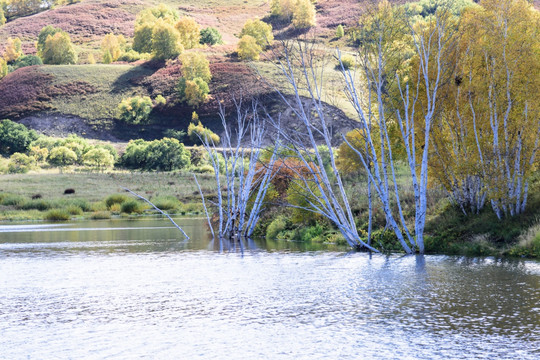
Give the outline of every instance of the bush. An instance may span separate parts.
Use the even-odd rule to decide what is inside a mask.
[[[281,215],[277,217],[268,225],[266,232],[266,238],[269,239],[276,239],[280,232],[284,231],[287,227],[287,219],[285,216]]]
[[[175,58],[184,50],[180,40],[179,35],[175,28],[162,20],[159,20],[154,26],[152,30],[152,52],[153,58],[162,60]]]
[[[205,140],[211,143],[218,144],[220,141],[220,137],[209,129],[203,126],[201,122],[199,122],[198,125],[191,123],[188,127],[188,135],[193,142],[194,143],[200,143]]]
[[[201,78],[204,82],[209,83],[212,77],[209,65],[209,62],[204,54],[199,52],[191,52],[180,55],[180,59],[182,63],[182,69],[183,77],[187,80],[194,80],[197,78]]]
[[[2,120],[0,123],[0,154],[6,156],[12,155],[17,152],[20,153],[25,153],[30,149],[30,144],[38,138],[37,134],[34,130],[30,130],[25,126],[9,120]]]
[[[149,142],[140,139],[129,142],[125,152],[122,157],[122,165],[128,168],[134,169],[170,171],[184,168],[190,166],[190,155],[188,150],[177,139],[165,138],[161,140],[156,140]]]
[[[274,38],[272,32],[272,26],[258,19],[247,20],[242,29],[240,34],[240,38],[241,38],[247,35],[253,37],[258,45],[262,48],[272,44]]]
[[[14,153],[10,158],[8,165],[8,173],[26,173],[30,170],[35,166],[36,162],[34,158],[20,153]]]
[[[223,43],[222,37],[218,30],[215,28],[211,27],[207,27],[207,28],[201,30],[200,33],[200,43],[212,46],[212,45],[221,44]]]
[[[2,194],[2,197],[0,203],[1,204],[5,206],[12,206],[19,207],[26,202],[26,199],[19,195],[7,194]]]
[[[61,167],[72,165],[77,161],[77,154],[72,150],[65,146],[60,146],[52,149],[48,157],[48,161],[51,165]]]
[[[123,194],[111,194],[113,195],[109,195],[105,200],[105,203],[107,207],[107,209],[109,209],[115,204],[121,204],[125,202],[129,199],[127,195]]]
[[[68,209],[66,209],[69,214],[75,216],[79,216],[83,214],[83,210],[79,207],[75,205],[71,205],[66,208]]]
[[[339,25],[338,26],[336,30],[336,38],[340,39],[341,38],[344,36],[344,29],[342,25],[341,24]]]
[[[111,215],[109,212],[105,211],[95,211],[90,217],[91,219],[96,220],[100,220],[111,219]]]
[[[182,141],[184,138],[186,134],[186,132],[182,130],[170,129],[168,129],[163,132],[163,134],[164,136],[170,138],[176,139],[180,141]]]
[[[341,70],[342,68],[346,70],[353,69],[355,66],[355,60],[353,56],[349,55],[343,55],[341,58],[341,63],[338,63],[337,68],[338,66],[338,70]]]
[[[144,210],[140,202],[136,200],[130,200],[123,202],[121,205],[121,212],[124,213],[130,214],[135,213],[140,213]]]
[[[23,67],[38,65],[42,65],[43,63],[40,57],[33,55],[24,55],[20,57],[15,61],[14,61],[12,65],[13,71]]]
[[[182,204],[181,203],[176,197],[172,196],[169,196],[165,197],[160,197],[152,198],[151,200],[154,205],[160,209],[164,211],[168,210],[172,210],[180,208]]]
[[[43,63],[48,64],[52,64],[56,65],[63,64],[75,64],[78,58],[74,47],[68,34],[64,32],[59,32],[52,35],[48,35],[44,45],[42,53],[42,57]]]
[[[132,98],[123,99],[118,107],[119,115],[121,119],[130,124],[146,123],[152,110],[153,106],[151,98],[147,96],[142,97],[140,96],[130,97]]]
[[[176,23],[175,28],[178,31],[180,42],[183,45],[184,49],[191,49],[199,45],[200,39],[200,26],[196,21],[191,18],[187,17],[183,17]]]
[[[33,209],[41,211],[44,211],[49,209],[52,207],[50,203],[44,200],[31,200],[33,201],[28,201],[21,204],[17,207],[23,210],[29,210]]]
[[[146,56],[132,49],[123,53],[119,56],[118,61],[133,62],[143,59],[147,59],[148,58],[147,54]]]
[[[256,39],[249,35],[244,35],[240,40],[238,44],[237,52],[239,57],[244,60],[251,60],[255,61],[259,60],[262,49],[257,43]]]
[[[53,221],[66,221],[71,219],[71,215],[64,209],[54,209],[47,212],[44,217],[44,220]]]
[[[103,148],[94,148],[85,153],[83,156],[84,165],[85,164],[99,169],[110,168],[114,166],[114,158],[108,150]]]
[[[199,78],[195,78],[194,80],[187,80],[186,83],[184,95],[184,99],[189,105],[193,107],[197,107],[206,102],[209,92],[209,88],[207,83],[203,79]]]

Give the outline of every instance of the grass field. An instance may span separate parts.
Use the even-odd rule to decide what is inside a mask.
[[[123,194],[128,198],[136,199],[121,188],[125,187],[154,202],[163,209],[174,213],[195,214],[201,215],[202,209],[199,191],[191,174],[182,172],[176,173],[136,173],[124,172],[102,173],[46,173],[42,172],[20,175],[0,175],[0,220],[37,220],[44,219],[48,211],[58,209],[66,211],[74,207],[79,207],[81,211],[76,214],[90,217],[97,212],[102,213],[121,213],[120,208],[108,208],[105,201],[109,196],[117,194]],[[204,193],[211,196],[216,193],[213,184],[213,175],[199,174],[198,179]],[[64,195],[65,189],[74,189],[74,194]],[[148,209],[147,205],[141,202],[140,207]],[[37,195],[41,197],[38,199],[31,199]]]

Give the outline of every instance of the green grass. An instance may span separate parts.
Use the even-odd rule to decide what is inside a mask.
[[[82,94],[75,94],[71,96],[57,96],[51,102],[52,107],[59,113],[73,115],[90,120],[117,118],[117,107],[123,98],[138,95],[149,95],[144,87],[134,86],[130,81],[135,78],[152,74],[153,70],[142,67],[129,65],[112,65],[98,64],[94,65],[43,65],[40,70],[55,77],[54,85],[66,85],[78,82],[85,82],[91,85],[96,91],[92,93]]]

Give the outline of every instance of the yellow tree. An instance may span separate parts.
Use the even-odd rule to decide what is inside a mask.
[[[48,64],[75,64],[77,61],[77,54],[71,42],[70,38],[68,34],[64,32],[59,32],[55,34],[48,36],[45,42],[42,53],[42,57],[43,63]]]
[[[101,45],[101,50],[105,60],[105,58],[108,52],[111,62],[116,61],[120,56],[122,52],[121,46],[123,35],[120,39],[112,33],[108,33],[102,40]],[[125,38],[124,41],[125,43]]]
[[[180,59],[182,63],[182,69],[183,75],[186,80],[193,80],[196,78],[200,78],[207,83],[209,83],[212,77],[209,65],[209,62],[204,54],[199,52],[189,52],[181,55]]]
[[[176,23],[175,27],[178,32],[180,37],[180,41],[184,47],[184,49],[191,49],[199,45],[200,37],[200,27],[198,23],[194,19],[187,17],[183,17]]]
[[[271,45],[274,39],[272,32],[272,26],[258,19],[247,20],[243,27],[240,34],[240,39],[246,35],[253,37],[259,46],[264,49],[267,45]]]
[[[316,12],[315,7],[311,0],[297,0],[294,10],[292,20],[292,24],[297,28],[303,29],[315,26],[316,22]]]
[[[472,8],[464,14],[462,43],[457,76],[463,88],[459,91],[456,105],[459,116],[465,119],[467,133],[465,145],[475,150],[475,156],[470,159],[476,163],[470,167],[480,173],[487,189],[488,197],[493,209],[499,218],[508,215],[512,216],[523,212],[526,208],[528,191],[528,180],[534,168],[536,152],[540,135],[540,104],[537,99],[540,87],[540,14],[525,0],[484,0],[481,7]]]
[[[14,38],[8,38],[7,43],[3,57],[8,63],[16,60],[23,55],[23,53],[21,47],[21,40],[18,38],[12,39]]]
[[[257,43],[256,39],[249,35],[244,35],[240,40],[238,44],[238,55],[241,59],[246,60],[252,60],[256,61],[259,60],[262,49]]]

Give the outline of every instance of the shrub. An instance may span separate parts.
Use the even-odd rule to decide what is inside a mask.
[[[187,80],[194,80],[199,77],[207,83],[209,83],[212,77],[209,65],[209,62],[204,54],[199,52],[191,52],[180,55],[180,59],[182,63],[182,69],[183,77]]]
[[[284,231],[287,227],[287,220],[285,216],[281,215],[277,217],[268,225],[266,232],[266,238],[269,239],[276,239],[280,232]]]
[[[267,45],[271,45],[273,41],[272,26],[258,19],[254,19],[246,21],[240,33],[240,38],[248,35],[254,38],[256,42],[261,48],[265,48]]]
[[[18,195],[8,194],[4,194],[6,195],[3,195],[1,200],[0,203],[3,205],[8,206],[12,206],[19,207],[23,205],[21,204],[24,204],[26,200],[22,196]]]
[[[130,50],[125,52],[120,55],[118,59],[119,61],[134,62],[143,59],[147,58],[148,56],[143,55],[132,49]]]
[[[106,211],[95,211],[90,217],[91,219],[96,220],[101,220],[110,219],[111,217],[110,213]]]
[[[251,60],[255,61],[259,60],[262,49],[257,43],[256,39],[249,35],[244,35],[240,40],[238,44],[237,52],[239,57],[244,60]]]
[[[110,152],[103,148],[94,148],[85,153],[83,157],[83,162],[87,165],[95,167],[99,169],[109,168],[113,167],[114,163],[114,159]]]
[[[108,209],[109,209],[115,204],[121,204],[125,202],[130,198],[124,194],[111,194],[113,195],[109,195],[105,200],[105,203]]]
[[[8,37],[7,42],[7,43],[5,47],[3,57],[5,61],[9,63],[13,62],[23,55],[22,49],[21,46],[22,44],[20,39],[18,38],[13,39]]]
[[[165,138],[161,140],[156,140],[149,142],[140,139],[129,142],[125,152],[122,157],[122,164],[127,168],[135,169],[169,171],[185,168],[190,165],[190,155],[188,150],[177,139]]]
[[[212,46],[212,45],[221,44],[223,43],[222,37],[218,30],[215,28],[211,27],[207,27],[207,28],[201,30],[200,33],[200,43]]]
[[[118,59],[122,53],[122,47],[125,46],[126,41],[123,35],[116,36],[112,33],[109,33],[102,39],[101,44],[101,49],[104,59],[104,63],[110,63],[118,60]],[[107,62],[105,60],[106,54],[109,61]]]
[[[43,63],[48,64],[75,64],[77,61],[77,55],[70,38],[68,34],[64,32],[58,32],[53,35],[49,35],[46,40],[43,49],[42,53],[42,57]]]
[[[162,20],[159,20],[154,26],[152,30],[152,52],[153,58],[162,60],[175,58],[184,50],[180,40],[178,32],[173,27]]]
[[[337,66],[338,70],[342,70],[342,66],[344,70],[346,70],[353,69],[355,66],[355,60],[353,56],[349,55],[343,55],[341,58],[341,63],[337,63],[339,64]]]
[[[220,141],[220,137],[209,129],[203,126],[201,122],[199,122],[198,125],[191,123],[188,127],[188,135],[193,142],[194,143],[201,143],[201,139],[203,140],[208,139],[209,142],[212,142],[217,145]]]
[[[129,98],[125,99],[124,98],[118,106],[119,115],[121,119],[130,124],[134,124],[145,123],[148,121],[153,106],[151,98],[147,96],[143,97],[139,96]]]
[[[20,153],[14,153],[10,158],[8,165],[8,173],[26,173],[30,170],[35,166],[36,162],[34,158]]]
[[[315,7],[311,0],[297,0],[294,12],[293,13],[292,24],[297,28],[303,29],[315,26],[316,22],[316,12]]]
[[[9,73],[9,69],[6,61],[1,57],[0,58],[0,80],[6,76]]]
[[[121,205],[121,212],[124,213],[130,214],[135,213],[140,213],[144,210],[140,202],[136,200],[130,200],[123,202]]]
[[[66,211],[71,215],[75,216],[79,216],[83,214],[83,210],[79,207],[75,205],[71,205],[67,207]]]
[[[340,39],[341,38],[344,36],[344,29],[342,25],[341,24],[339,25],[338,26],[336,30],[336,38]]]
[[[186,134],[186,132],[182,130],[170,129],[168,129],[163,132],[163,133],[165,137],[176,139],[180,141],[182,141],[184,138]]]
[[[166,103],[166,99],[160,94],[159,96],[158,94],[154,100],[156,106],[164,106]]]
[[[30,130],[23,125],[7,120],[2,120],[0,123],[0,155],[8,156],[17,152],[20,153],[24,153],[28,151],[30,147],[30,144],[38,138],[37,134],[34,130]]]
[[[183,45],[184,49],[191,49],[199,45],[201,35],[200,34],[200,26],[196,21],[191,18],[187,17],[183,17],[176,23],[175,27],[178,32],[179,36],[180,43]]]
[[[209,88],[207,83],[203,79],[199,78],[195,78],[194,80],[187,80],[184,93],[184,99],[190,106],[194,107],[198,107],[206,101],[208,97],[209,92]]]
[[[44,211],[49,209],[52,207],[50,203],[44,200],[31,200],[33,201],[28,201],[23,203],[18,206],[17,207],[23,210],[29,210],[33,209],[41,211]]]
[[[48,157],[48,161],[51,165],[61,167],[72,165],[77,161],[77,154],[72,150],[65,146],[60,146],[52,149]]]
[[[33,55],[24,55],[20,57],[15,61],[14,61],[12,65],[13,71],[20,68],[28,66],[40,65],[44,64],[43,63],[40,57]]]
[[[52,25],[48,25],[44,27],[43,27],[40,32],[38,36],[38,40],[36,45],[37,51],[37,55],[42,58],[43,58],[43,50],[45,46],[46,41],[49,36],[53,36],[57,33],[61,33],[63,29],[53,27]]]
[[[133,50],[139,53],[146,53],[148,54],[152,52],[152,40],[153,28],[152,24],[145,23],[135,27],[134,37],[133,42]]]
[[[54,210],[50,210],[44,215],[44,220],[53,221],[66,221],[71,219],[71,215],[64,209],[52,209]]]
[[[172,196],[168,196],[164,197],[160,197],[152,198],[151,200],[154,205],[160,209],[164,211],[168,210],[172,210],[180,208],[182,204],[181,203],[176,197]]]

